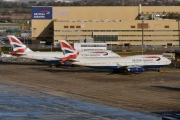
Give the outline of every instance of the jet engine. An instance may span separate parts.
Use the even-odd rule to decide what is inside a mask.
[[[144,68],[128,68],[128,71],[131,72],[144,72]]]
[[[65,62],[64,61],[63,66],[68,66],[69,67],[73,65],[69,62]]]

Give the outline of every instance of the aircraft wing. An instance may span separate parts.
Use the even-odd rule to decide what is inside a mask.
[[[26,55],[28,54],[22,53],[17,53],[17,55]]]
[[[53,59],[49,58],[43,57],[45,58],[40,59],[47,62],[52,61],[61,61],[62,58],[56,57],[51,58]],[[33,59],[36,60],[38,59]]]
[[[116,63],[119,68],[124,67],[126,67],[118,63]]]
[[[58,60],[62,60],[62,58],[58,57],[53,57]]]
[[[124,65],[117,63],[117,66],[120,68],[141,68],[143,66],[139,65]]]
[[[72,59],[70,60],[66,60],[66,62],[70,62],[71,63],[75,62],[79,62],[79,60]]]

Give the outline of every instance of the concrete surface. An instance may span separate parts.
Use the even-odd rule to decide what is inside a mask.
[[[48,68],[47,66],[33,63],[6,63],[2,62],[4,63],[0,63],[0,81],[1,85],[13,86],[16,90],[12,89],[0,89],[4,92],[1,93],[8,93],[13,95],[8,98],[5,94],[2,98],[6,98],[8,99],[1,100],[8,103],[12,103],[7,108],[0,108],[2,116],[7,115],[2,111],[9,112],[5,110],[13,111],[22,112],[20,115],[26,110],[24,109],[32,106],[29,105],[36,105],[30,108],[30,113],[35,115],[34,111],[43,116],[50,112],[55,105],[59,106],[59,104],[54,105],[54,101],[58,99],[66,99],[66,101],[71,101],[66,104],[70,104],[70,110],[78,107],[75,105],[71,105],[72,101],[79,100],[82,102],[73,102],[82,104],[78,106],[88,106],[86,110],[83,108],[79,108],[82,113],[80,114],[86,114],[85,111],[92,110],[90,113],[98,113],[93,117],[99,117],[98,120],[102,117],[107,117],[107,119],[115,119],[116,117],[121,117],[125,120],[128,115],[130,119],[135,117],[127,114],[123,114],[124,118],[120,115],[124,112],[117,112],[119,116],[113,115],[114,112],[107,112],[103,112],[104,108],[100,109],[100,113],[96,112],[97,108],[105,106],[110,106],[106,109],[112,109],[119,108],[118,111],[122,109],[136,112],[130,114],[142,113],[147,115],[160,116],[168,116],[172,117],[180,118],[180,105],[179,101],[180,97],[180,69],[176,69],[172,67],[168,67],[162,68],[163,72],[160,73],[154,70],[150,70],[140,74],[123,75],[119,74],[113,74],[109,71],[101,70],[101,71],[92,69],[84,68],[70,67],[56,68]],[[17,103],[14,101],[19,101],[19,99],[25,97],[30,97],[26,100],[31,103],[21,101]],[[55,107],[55,113],[61,114],[56,111],[57,108]],[[13,103],[17,104],[17,106],[13,107]],[[20,103],[24,104],[24,106],[18,105]],[[97,106],[92,108],[89,108],[89,106]],[[52,106],[45,105],[51,103]],[[112,117],[108,118],[106,114]],[[82,101],[87,102],[89,103],[83,103]],[[39,103],[40,100],[43,103]],[[50,110],[46,109],[44,108],[49,108]],[[108,113],[112,114],[111,116]],[[15,96],[17,96],[17,100]],[[93,105],[98,104],[100,105]]]
[[[0,119],[3,120],[13,120],[20,120],[25,119],[23,120],[33,119],[54,120],[86,120],[84,119],[93,120],[111,120],[109,119],[118,120],[158,120],[158,118],[156,117],[135,112],[132,112],[115,108],[104,106],[82,101],[66,98],[54,96],[35,91],[32,91],[28,89],[26,89],[22,87],[13,86],[1,83],[0,86]]]

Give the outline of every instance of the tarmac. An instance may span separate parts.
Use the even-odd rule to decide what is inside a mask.
[[[60,97],[55,96],[35,91],[30,90],[26,88],[14,86],[9,85],[0,83],[0,118],[2,120],[26,120],[33,119],[54,120],[86,120],[84,119],[93,120],[158,120],[158,118],[153,116],[142,114],[143,113],[133,112],[129,111],[111,107],[95,104],[89,102],[85,102],[78,100]]]
[[[178,74],[180,70],[173,67],[164,67],[161,73],[154,70],[148,70],[144,73],[127,75],[117,74],[113,74],[109,71],[105,70],[98,70],[81,67],[73,67],[49,68],[45,65],[32,62],[22,63],[24,62],[1,62],[0,67],[0,119],[6,120],[13,119],[17,120],[26,119],[48,119],[82,120],[86,119],[97,120],[108,120],[112,119],[123,120],[160,120],[163,115],[180,119],[180,105],[179,101],[180,97],[179,95],[180,89],[180,74]]]

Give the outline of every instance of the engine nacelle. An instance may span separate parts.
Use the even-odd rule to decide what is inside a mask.
[[[144,68],[128,68],[128,71],[133,72],[144,72]]]
[[[72,64],[68,62],[64,62],[63,65],[64,66],[68,66],[68,67],[72,66]]]

